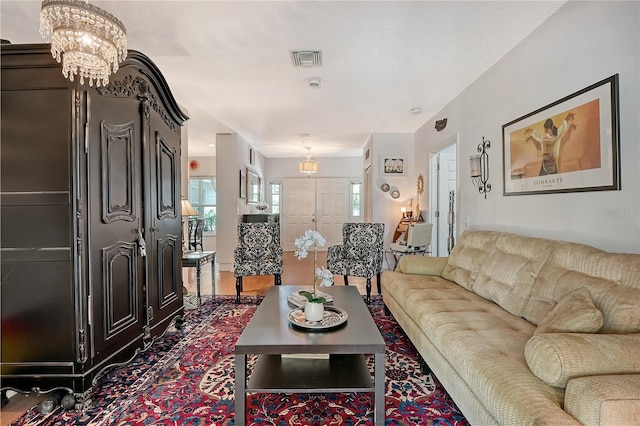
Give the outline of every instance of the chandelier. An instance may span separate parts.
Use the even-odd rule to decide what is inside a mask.
[[[40,34],[46,41],[51,43],[51,53],[58,62],[62,62],[62,72],[65,77],[72,81],[77,73],[80,77],[80,84],[84,84],[85,77],[91,87],[95,81],[97,86],[107,86],[109,79],[109,74],[118,70],[119,64],[127,57],[127,47],[126,30],[123,24],[111,14],[93,5],[89,4],[87,0],[42,0],[40,19]]]
[[[301,173],[305,173],[309,176],[310,174],[314,174],[318,172],[318,162],[311,160],[311,156],[309,152],[311,147],[307,147],[307,152],[306,159],[299,163],[299,170]]]

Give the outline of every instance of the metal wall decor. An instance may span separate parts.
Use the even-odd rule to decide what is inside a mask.
[[[447,118],[443,118],[445,119],[437,120],[435,123],[435,129],[439,132],[443,130],[446,127],[447,123]]]
[[[491,145],[489,140],[487,140],[483,137],[481,142],[477,148],[479,154],[470,156],[470,173],[473,185],[477,187],[480,194],[484,194],[484,198],[486,199],[486,194],[491,191],[491,185],[488,181],[489,177],[488,156],[487,149],[489,149]]]

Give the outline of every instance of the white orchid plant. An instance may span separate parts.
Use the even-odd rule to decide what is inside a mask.
[[[308,255],[309,251],[313,250],[314,256],[314,272],[313,293],[306,291],[301,291],[300,294],[307,298],[308,302],[319,303],[323,303],[327,301],[322,297],[317,297],[317,283],[320,279],[320,287],[330,287],[334,283],[333,275],[328,269],[316,266],[317,260],[317,247],[321,247],[325,245],[326,241],[319,232],[312,230],[306,230],[304,235],[296,239],[294,243],[297,249],[293,254],[300,260],[305,259]]]

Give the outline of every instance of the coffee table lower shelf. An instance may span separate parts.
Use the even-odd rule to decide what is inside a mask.
[[[329,359],[284,358],[279,355],[264,354],[259,356],[247,385],[245,393],[318,393],[341,392],[375,392],[374,384],[364,354],[332,354]]]

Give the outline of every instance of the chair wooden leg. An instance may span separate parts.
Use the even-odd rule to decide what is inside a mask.
[[[371,278],[367,278],[366,283],[366,302],[368,303],[370,302],[371,288],[371,279],[373,278],[369,277]]]
[[[347,287],[349,285],[348,280],[348,276],[346,275],[342,276],[344,277],[344,282]]]
[[[275,274],[274,277],[275,285],[281,285],[281,275],[279,274]]]
[[[381,272],[378,272],[377,277],[377,290],[379,295],[381,295]]]
[[[237,277],[236,278],[236,304],[239,304],[240,302],[240,294],[242,290],[243,286],[243,277],[241,276]]]

